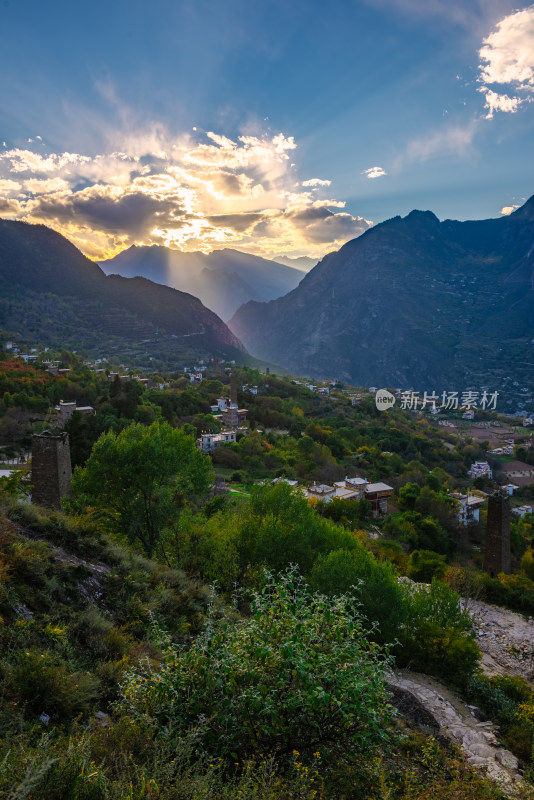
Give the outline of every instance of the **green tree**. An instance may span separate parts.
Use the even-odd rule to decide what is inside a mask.
[[[303,575],[309,575],[317,555],[342,548],[349,549],[356,546],[354,535],[316,514],[302,494],[281,481],[274,486],[254,486],[251,491],[250,504],[239,525],[241,566],[244,574],[248,565],[261,565],[276,571],[283,570],[291,564],[296,564]]]
[[[408,665],[411,669],[436,675],[458,685],[464,684],[475,671],[481,654],[476,643],[469,613],[461,608],[459,595],[445,584],[433,579],[429,589],[425,586],[404,584],[406,614],[405,623],[399,632],[400,648],[397,652],[397,660],[402,667]]]
[[[356,542],[352,550],[340,549],[317,558],[311,576],[311,583],[313,587],[330,596],[354,592],[359,603],[361,612],[371,624],[378,624],[378,630],[373,630],[373,638],[380,643],[394,643],[404,619],[404,592],[398,581],[393,565],[385,561],[378,561],[364,545]]]
[[[415,506],[415,503],[420,493],[420,488],[417,483],[411,482],[402,487],[399,491],[398,496],[398,503],[400,508],[404,510],[413,510]]]
[[[407,569],[407,574],[412,580],[426,583],[430,583],[434,577],[439,579],[443,577],[446,567],[444,555],[440,555],[435,552],[422,549],[424,550],[414,550],[410,556]]]
[[[117,434],[112,431],[102,434],[94,446],[84,469],[77,468],[73,474],[72,490],[79,506],[96,508],[104,514],[118,534],[141,545],[146,556],[150,558],[162,544],[162,532],[176,523],[181,510],[188,500],[207,492],[213,476],[210,460],[197,449],[193,438],[172,427],[166,422],[158,420],[148,427],[134,422]]]
[[[370,642],[354,598],[346,595],[331,599],[310,592],[293,569],[274,579],[268,572],[263,590],[252,592],[251,615],[246,619],[208,618],[204,631],[186,651],[167,642],[161,666],[154,670],[147,660],[130,671],[123,686],[125,711],[155,729],[161,737],[179,738],[194,731],[197,750],[214,759],[218,757],[231,761],[266,752],[279,760],[289,762],[295,749],[306,757],[319,750],[324,760],[368,755],[386,739],[390,714],[384,668],[389,659],[383,650]]]

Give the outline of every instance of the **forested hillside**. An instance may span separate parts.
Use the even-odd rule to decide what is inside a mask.
[[[94,415],[73,414],[67,424],[75,468],[71,492],[59,513],[28,505],[25,468],[1,479],[0,624],[0,796],[40,798],[192,798],[352,798],[409,800],[501,798],[502,788],[484,780],[441,733],[435,720],[413,697],[392,686],[392,673],[406,668],[439,679],[488,721],[498,722],[501,751],[514,753],[526,775],[521,789],[528,798],[534,728],[534,693],[525,677],[493,678],[481,670],[480,640],[469,615],[459,604],[459,593],[534,613],[533,518],[527,515],[512,523],[513,573],[492,579],[481,571],[485,520],[466,532],[458,524],[453,488],[473,485],[466,473],[473,459],[484,456],[486,444],[439,427],[427,415],[377,411],[373,397],[339,385],[321,394],[296,381],[243,368],[233,370],[240,405],[248,414],[235,443],[218,446],[211,457],[201,453],[194,441],[203,431],[221,428],[212,406],[231,392],[229,372],[206,373],[200,384],[179,373],[153,376],[149,383],[107,378],[64,352],[71,371],[58,376],[14,358],[0,360],[0,418],[5,457],[28,451],[32,435],[55,423],[51,406],[60,399],[94,407]],[[347,476],[387,483],[393,491],[386,516],[373,517],[369,501],[310,502],[289,484],[332,483]]]

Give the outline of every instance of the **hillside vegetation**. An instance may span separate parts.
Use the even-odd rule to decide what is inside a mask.
[[[220,425],[210,412],[215,399],[229,394],[229,374],[209,374],[194,387],[182,374],[154,376],[155,389],[134,381],[106,380],[64,352],[72,371],[58,377],[14,359],[1,361],[0,425],[11,432],[11,453],[27,449],[33,432],[53,423],[49,405],[58,398],[95,406],[95,415],[74,414],[67,424],[75,467],[72,491],[60,513],[28,505],[24,475],[0,479],[0,798],[56,798],[184,798],[317,798],[367,800],[464,800],[502,797],[502,790],[483,780],[416,707],[403,717],[389,688],[390,670],[403,666],[441,679],[501,726],[502,743],[519,757],[527,779],[532,776],[534,696],[527,680],[489,678],[480,671],[480,653],[468,613],[460,608],[459,592],[494,599],[525,611],[534,606],[532,562],[533,520],[527,516],[513,524],[514,574],[491,580],[479,570],[485,519],[467,534],[460,528],[447,490],[466,483],[471,460],[484,454],[484,445],[461,439],[403,411],[377,412],[371,397],[354,406],[340,385],[323,397],[291,380],[243,369],[236,374],[239,387],[258,385],[258,395],[240,390],[239,405],[248,408],[248,424],[236,443],[218,447],[210,459],[195,448],[194,437]],[[368,501],[311,503],[277,476],[303,483],[335,481],[348,474],[387,482],[396,490],[386,518],[372,518]]]

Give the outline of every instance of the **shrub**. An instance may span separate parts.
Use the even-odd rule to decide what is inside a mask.
[[[314,566],[311,577],[311,584],[315,589],[331,596],[353,591],[360,604],[360,611],[371,624],[378,624],[378,629],[373,631],[373,638],[382,643],[394,643],[404,619],[403,591],[397,580],[395,569],[390,563],[378,561],[363,545],[357,544],[353,550],[340,549],[318,558]]]
[[[403,665],[408,665],[412,669],[433,674],[457,685],[463,685],[476,670],[480,656],[480,651],[475,641],[469,614],[461,609],[458,595],[445,584],[433,579],[429,589],[423,586],[405,586],[406,619],[403,627],[399,634],[401,646],[398,653],[398,660]]]
[[[415,550],[410,556],[407,568],[407,575],[413,580],[426,583],[430,583],[433,578],[442,578],[445,572],[445,556],[426,550]]]
[[[217,622],[210,614],[204,631],[186,652],[167,643],[162,664],[156,670],[147,662],[129,672],[124,685],[123,709],[143,719],[162,735],[179,739],[191,730],[195,731],[198,752],[206,752],[211,758],[238,759],[264,752],[286,761],[294,749],[308,756],[320,749],[324,758],[368,752],[387,738],[386,728],[390,717],[384,672],[387,656],[378,646],[370,644],[354,599],[345,595],[331,600],[319,594],[311,594],[293,569],[275,579],[267,572],[264,589],[252,593],[251,618],[234,621],[224,618]]]
[[[67,666],[63,663],[57,661],[47,654],[42,655],[32,652],[21,653],[11,670],[7,680],[6,693],[10,698],[24,705],[29,713],[38,717],[41,712],[46,712],[54,721],[69,721],[77,714],[87,711],[97,696],[98,690],[98,679],[92,674],[85,672],[69,673]]]

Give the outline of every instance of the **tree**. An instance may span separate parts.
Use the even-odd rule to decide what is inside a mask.
[[[398,503],[400,508],[403,509],[413,510],[415,506],[415,503],[420,493],[420,486],[416,483],[413,482],[405,484],[399,491],[398,496]]]
[[[403,585],[406,614],[405,621],[399,632],[400,648],[397,652],[397,660],[400,666],[407,666],[416,671],[426,672],[438,676],[458,685],[464,684],[477,668],[481,654],[475,640],[472,621],[467,610],[462,609],[459,595],[445,584],[433,579],[429,588],[423,585]]]
[[[249,507],[239,525],[241,567],[244,575],[248,565],[262,565],[276,571],[282,570],[290,564],[295,564],[303,575],[308,576],[318,554],[343,548],[350,549],[356,546],[356,540],[349,532],[316,514],[302,494],[281,481],[273,486],[254,486],[251,491]]]
[[[371,625],[378,624],[378,629],[373,631],[373,638],[380,643],[393,643],[398,635],[399,629],[404,620],[403,591],[398,581],[395,569],[391,563],[377,560],[374,556],[363,544],[356,543],[352,550],[339,549],[318,557],[314,565],[311,576],[311,583],[314,588],[330,596],[353,592],[360,605],[360,610]]]
[[[207,492],[213,476],[210,460],[197,449],[193,438],[157,419],[149,428],[135,422],[117,434],[112,431],[102,434],[94,446],[84,469],[77,468],[73,475],[72,490],[82,508],[92,506],[102,511],[118,534],[141,545],[147,557],[152,558],[157,547],[162,546],[162,533],[177,521],[180,511],[188,500]]]
[[[422,549],[423,550],[414,550],[410,556],[407,569],[407,574],[412,580],[426,583],[430,583],[433,578],[442,578],[445,572],[446,567],[445,560],[445,555],[440,555],[435,552]]]
[[[385,671],[388,655],[376,644],[371,644],[354,599],[348,595],[332,598],[310,593],[294,569],[275,578],[267,572],[264,589],[252,593],[251,616],[244,619],[208,617],[204,631],[187,650],[166,642],[161,665],[154,669],[147,659],[128,673],[123,684],[123,705],[130,716],[136,716],[162,736],[175,740],[193,732],[195,750],[213,759],[220,758],[233,764],[236,760],[266,752],[281,761],[290,761],[294,750],[306,757],[319,750],[323,760],[366,756],[386,739],[390,716]]]

